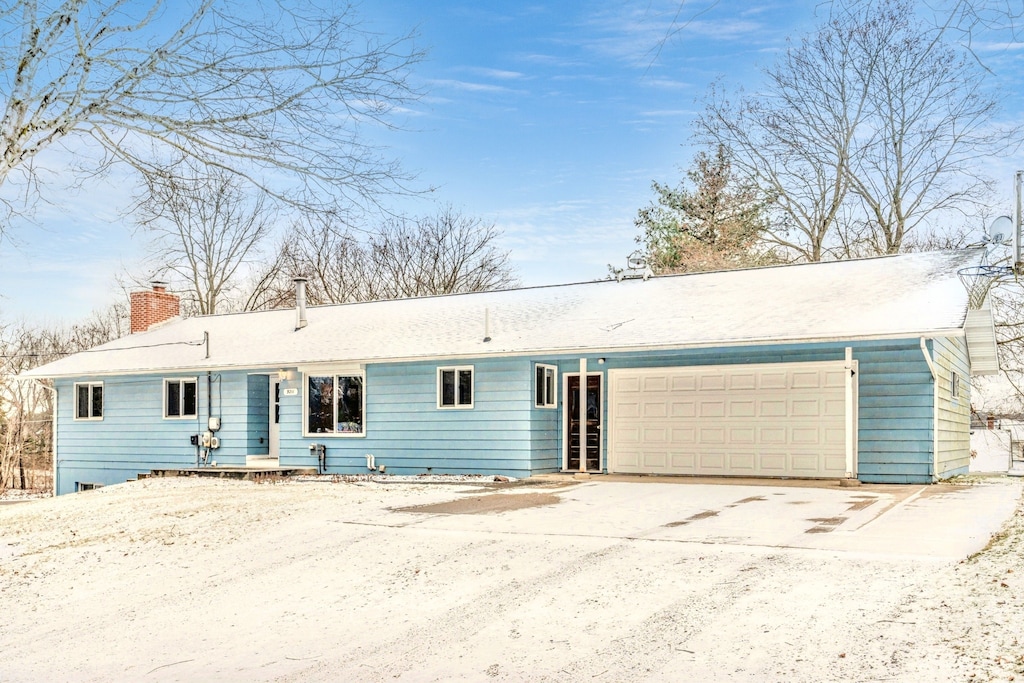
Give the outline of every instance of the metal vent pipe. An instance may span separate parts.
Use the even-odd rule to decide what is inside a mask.
[[[307,277],[299,276],[292,279],[295,284],[295,292],[297,320],[295,330],[297,331],[307,326],[308,323],[306,313],[306,287]]]

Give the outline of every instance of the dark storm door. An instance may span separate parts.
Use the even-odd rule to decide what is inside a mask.
[[[588,375],[586,379],[585,408],[582,404],[581,398],[579,374],[566,373],[566,389],[565,412],[566,426],[565,471],[581,471],[580,463],[581,453],[581,414],[586,418],[585,471],[601,472],[601,457],[602,375]]]

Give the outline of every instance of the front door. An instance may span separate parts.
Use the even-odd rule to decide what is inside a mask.
[[[279,456],[279,436],[280,414],[281,386],[281,382],[273,377],[271,377],[270,388],[269,435],[269,442],[268,455],[275,458]]]
[[[566,471],[601,471],[602,387],[602,374],[588,374],[586,380],[585,405],[581,398],[579,374],[566,373],[565,427],[565,456],[564,467]],[[581,448],[581,427],[585,423],[586,439],[585,449]],[[581,467],[581,456],[585,458],[585,467]]]

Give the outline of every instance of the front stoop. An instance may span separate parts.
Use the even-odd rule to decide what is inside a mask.
[[[279,460],[277,457],[264,455],[247,455],[245,466],[247,468],[256,468],[260,469],[275,468],[279,468]]]
[[[274,478],[317,474],[317,468],[289,467],[282,467],[220,466],[207,466],[209,467],[170,469],[155,469],[151,471],[149,477],[194,477],[223,478],[241,480],[256,480]]]

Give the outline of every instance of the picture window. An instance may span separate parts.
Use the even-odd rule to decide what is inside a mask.
[[[365,402],[364,379],[362,375],[350,374],[346,375],[307,375],[306,418],[306,431],[307,435],[332,434],[342,436],[362,436],[365,432]]]

